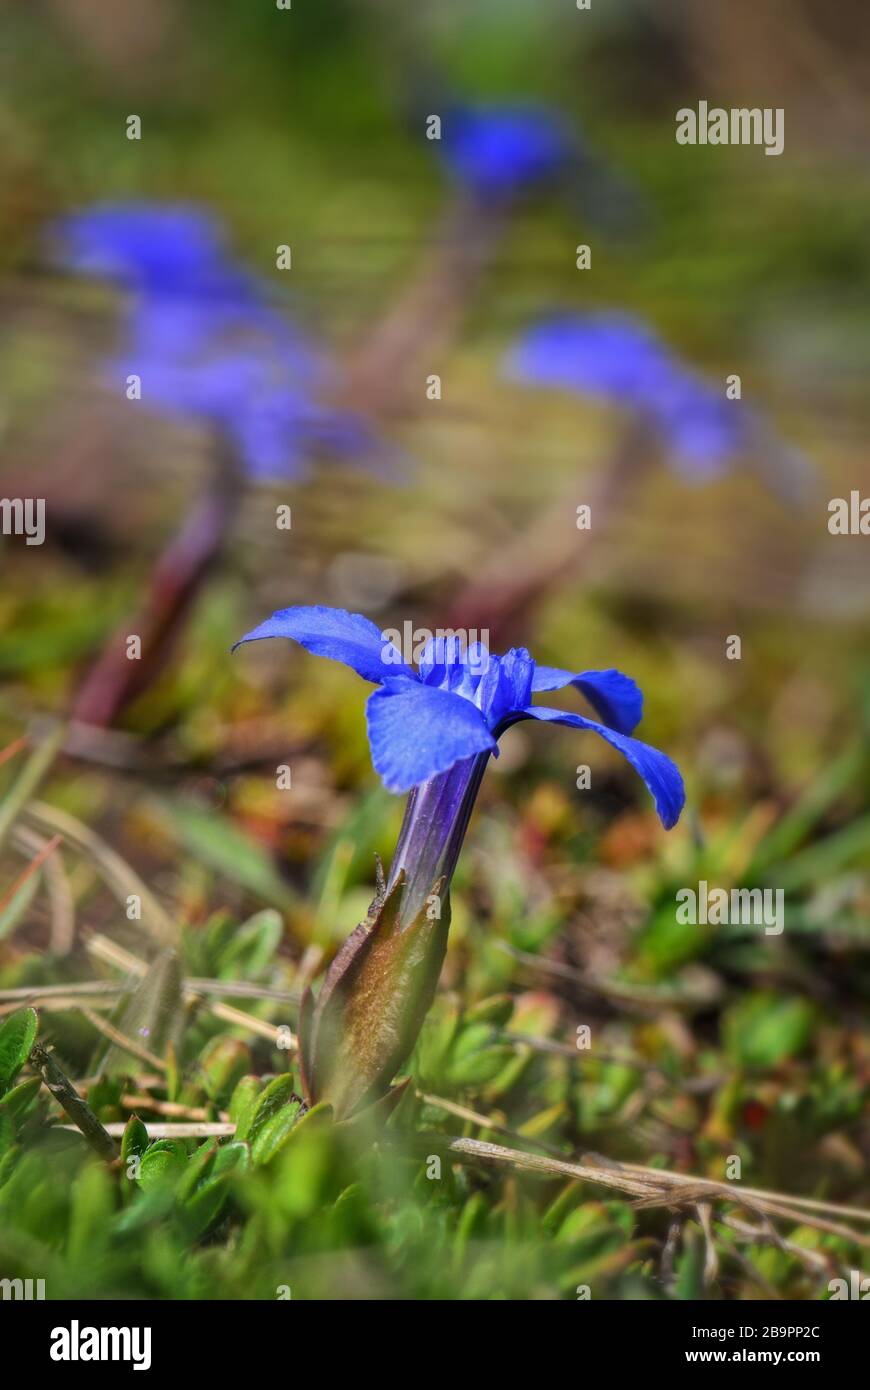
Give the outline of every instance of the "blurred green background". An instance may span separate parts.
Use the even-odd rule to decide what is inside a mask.
[[[83,673],[126,614],[207,470],[208,435],[114,399],[100,370],[119,338],[119,298],[108,288],[50,270],[44,228],[64,211],[112,199],[200,202],[224,219],[234,251],[345,364],[363,362],[376,327],[434,254],[452,187],[423,131],[431,96],[552,105],[633,193],[636,209],[621,235],[600,226],[583,181],[517,207],[452,336],[423,357],[418,396],[375,420],[410,463],[398,486],[324,460],[307,481],[250,488],[224,559],[199,597],[172,660],[111,731],[71,748],[52,768],[40,795],[116,850],[183,926],[189,972],[293,989],[311,977],[366,911],[376,850],[388,861],[403,807],[378,787],[366,746],[361,687],[349,673],[273,643],[230,658],[229,645],[274,608],[305,601],[350,607],[385,625],[437,624],[470,582],[565,498],[565,525],[612,462],[621,422],[600,404],[506,382],[499,363],[518,332],[548,309],[619,309],[642,317],[712,381],[740,372],[744,399],[812,463],[813,489],[801,507],[772,495],[754,462],[706,485],[683,481],[659,457],[624,498],[592,554],[549,586],[517,634],[541,661],[575,669],[615,665],[635,676],[647,696],[642,735],[678,761],[690,795],[682,825],[666,837],[627,768],[578,736],[514,729],[487,777],[456,881],[451,946],[439,999],[414,1066],[419,1089],[474,1109],[568,1157],[587,1151],[721,1179],[726,1155],[740,1154],[747,1183],[861,1206],[867,1203],[870,810],[868,800],[870,541],[828,534],[828,499],[870,490],[867,456],[870,179],[866,152],[870,57],[866,7],[763,0],[598,3],[582,13],[563,0],[344,1],[210,5],[201,0],[5,2],[0,117],[2,495],[45,495],[49,530],[43,548],[2,537],[0,747],[65,711]],[[759,1241],[734,1258],[731,1232],[716,1226],[722,1270],[710,1280],[697,1215],[684,1210],[675,1267],[667,1213],[638,1213],[574,1183],[552,1208],[554,1186],[459,1168],[436,1198],[414,1170],[367,1171],[320,1135],[233,1192],[216,1228],[134,1213],[72,1149],[38,1145],[5,1198],[21,1219],[0,1237],[0,1273],[43,1260],[58,1292],[79,1289],[84,1261],[94,1295],[269,1297],[286,1267],[304,1297],[568,1297],[588,1276],[600,1297],[821,1297],[830,1272],[861,1259],[859,1244],[812,1229],[786,1231],[815,1261]],[[87,935],[105,932],[147,961],[155,944],[118,909],[94,846],[67,837],[59,852],[0,908],[0,986],[8,989],[117,976],[88,953]],[[213,1080],[206,1049],[233,1045],[246,1073],[283,1072],[287,1060],[262,1037],[200,1015],[185,1031],[176,1101],[216,1116],[227,1106],[235,1067]],[[786,933],[677,925],[674,890],[700,880],[786,891]],[[676,145],[674,112],[699,101],[785,108],[785,152]],[[41,1022],[72,1077],[89,1078],[98,1036],[77,1010],[49,1009]],[[570,1043],[586,1023],[596,1042],[580,1063],[509,1039],[506,1032]],[[419,1101],[411,1123],[452,1133],[500,1136]],[[5,845],[0,892],[14,887],[35,845],[24,837]],[[47,1215],[35,1200],[56,1164],[75,1179]],[[515,999],[511,1029],[498,1009],[481,1024],[470,1011],[502,992]],[[93,1103],[106,1122],[126,1118],[121,1082]],[[252,1010],[275,1025],[296,1020],[261,1000]],[[591,761],[593,793],[576,791],[575,767]],[[279,243],[294,248],[290,276],[274,269]],[[249,921],[250,960],[227,943]],[[275,790],[277,763],[292,766],[292,792]],[[293,505],[292,531],[274,528],[279,503]],[[442,376],[443,399],[426,400],[426,373]],[[576,270],[576,244],[592,245],[592,270]],[[197,1261],[181,1273],[177,1252],[199,1242]],[[128,114],[142,116],[142,141],[125,139]],[[742,636],[742,660],[725,659],[728,635]],[[248,1263],[227,1253],[244,1227]],[[144,1254],[135,1241],[147,1218],[155,1223]],[[17,763],[0,768],[10,795]]]

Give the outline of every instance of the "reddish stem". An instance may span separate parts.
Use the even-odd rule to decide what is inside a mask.
[[[572,489],[570,496],[563,495],[506,548],[501,550],[457,595],[447,615],[446,628],[462,631],[488,631],[490,649],[500,649],[525,633],[536,607],[560,581],[587,573],[607,534],[611,522],[642,480],[652,458],[645,429],[638,421],[630,427],[609,464],[589,486]],[[591,509],[591,527],[588,532],[578,531],[575,522],[577,501],[588,503]]]
[[[346,402],[373,415],[401,414],[425,398],[425,377],[438,368],[435,360],[452,339],[473,298],[474,290],[490,264],[505,229],[507,214],[504,208],[488,208],[470,197],[460,196],[448,207],[428,255],[416,270],[408,286],[367,335],[364,344],[347,368]]]
[[[147,581],[146,593],[141,609],[116,632],[86,676],[75,697],[71,714],[73,721],[102,728],[110,727],[130,702],[150,684],[166,662],[188,612],[223,549],[224,543],[233,523],[243,480],[236,464],[222,448],[210,493],[195,505],[182,526],[157,561]],[[128,638],[134,634],[141,639],[141,658],[128,658]]]

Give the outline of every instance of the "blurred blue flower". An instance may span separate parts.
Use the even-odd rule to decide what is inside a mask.
[[[158,293],[172,290],[190,292],[226,271],[222,233],[214,219],[195,207],[127,203],[100,205],[59,218],[50,231],[59,246],[61,263],[71,272],[111,280],[133,290]]]
[[[484,202],[510,202],[537,185],[552,181],[565,171],[573,155],[572,143],[563,122],[547,109],[538,107],[456,106],[449,110],[443,121],[441,148],[446,165],[455,178]]]
[[[463,650],[457,635],[430,638],[415,671],[373,622],[361,615],[323,606],[281,609],[235,644],[275,637],[291,638],[313,653],[341,662],[381,688],[370,696],[367,707],[368,734],[375,768],[389,791],[404,792],[480,755],[497,754],[497,739],[508,726],[528,718],[595,732],[623,755],[648,786],[663,824],[669,829],[676,823],[684,802],[683,782],[676,767],[664,754],[630,736],[642,715],[643,695],[633,680],[616,670],[575,672],[537,665],[525,648],[514,648],[502,656],[492,655],[478,642]],[[588,700],[604,722],[599,723],[577,714],[532,704],[532,693],[558,690],[572,685]]]
[[[752,413],[685,367],[645,325],[619,314],[567,315],[542,322],[528,331],[508,355],[506,373],[515,381],[596,396],[645,416],[661,436],[677,467],[691,476],[712,476],[748,450],[758,423]]]
[[[266,286],[228,259],[219,223],[196,208],[125,204],[96,207],[61,218],[53,230],[60,263],[70,271],[108,279],[129,293],[128,347],[110,366],[111,379],[121,390],[131,374],[141,378],[143,403],[171,414],[199,419],[224,432],[247,471],[256,478],[304,475],[310,454],[323,451],[373,464],[377,444],[364,419],[323,403],[337,384],[337,374],[322,351],[271,306]]]

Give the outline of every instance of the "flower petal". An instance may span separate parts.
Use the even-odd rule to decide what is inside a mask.
[[[552,181],[564,171],[571,158],[571,143],[566,130],[558,117],[545,108],[479,106],[454,108],[446,114],[442,150],[444,159],[454,177],[482,198],[500,201],[513,199],[531,187]]]
[[[510,378],[533,386],[548,387],[601,397],[607,401],[636,409],[646,408],[662,387],[670,381],[673,367],[669,353],[653,332],[641,321],[619,314],[569,314],[547,319],[532,326],[512,348],[506,360],[505,369]]]
[[[291,638],[314,654],[338,661],[348,666],[365,679],[378,684],[387,679],[402,676],[416,680],[416,675],[404,662],[398,649],[385,639],[380,629],[363,615],[350,613],[345,610],[318,605],[294,607],[278,611],[235,644],[233,649],[246,642],[275,637]]]
[[[746,408],[725,398],[720,392],[686,371],[675,370],[649,403],[649,409],[679,470],[689,479],[706,480],[723,472],[728,464],[747,452],[751,437],[751,417]]]
[[[624,734],[630,734],[641,720],[643,709],[643,694],[636,682],[623,673],[613,668],[601,671],[587,671],[578,673],[537,665],[531,689],[535,692],[553,691],[572,684],[583,694],[608,726]]]
[[[463,653],[462,644],[458,633],[451,632],[444,635],[434,635],[427,640],[419,657],[418,668],[420,677],[426,685],[441,686],[447,684],[447,673],[449,667],[455,684],[461,680],[464,670]]]
[[[524,716],[533,719],[564,724],[570,727],[596,732],[622,754],[643,779],[655,802],[657,812],[665,828],[670,829],[676,824],[685,803],[685,792],[681,774],[671,759],[651,746],[575,714],[550,708],[532,706],[525,710]]]
[[[373,762],[387,789],[393,792],[403,792],[462,761],[480,753],[496,750],[496,743],[479,709],[468,700],[452,692],[418,683],[397,682],[388,689],[377,691],[367,701],[367,723]]]
[[[149,290],[171,285],[179,289],[210,275],[225,265],[221,228],[214,218],[197,207],[184,205],[158,205],[142,202],[102,204],[65,215],[54,224],[50,234],[57,242],[56,260],[70,271],[115,279],[136,288]]]
[[[504,656],[490,657],[487,668],[480,683],[477,701],[491,730],[498,731],[504,728],[506,720],[525,709],[531,698],[533,676],[535,664],[526,648],[511,648]]]

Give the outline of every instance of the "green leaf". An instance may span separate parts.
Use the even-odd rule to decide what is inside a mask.
[[[445,954],[450,920],[449,898],[443,903],[440,915],[430,918],[423,908],[411,924],[400,925],[401,894],[396,884],[383,901],[375,905],[371,916],[357,927],[329,968],[310,1019],[299,1019],[308,1089],[313,1084],[317,1099],[328,1101],[340,1120],[385,1095],[390,1082],[413,1049],[434,995]]]
[[[507,1024],[512,1015],[515,1003],[513,996],[506,994],[499,994],[485,999],[467,1009],[464,1016],[467,1023],[487,1023],[494,1026],[503,1027]]]
[[[23,1008],[10,1015],[0,1027],[0,1096],[5,1095],[12,1085],[30,1053],[36,1039],[38,1027],[38,1019],[35,1010],[31,1008]]]
[[[246,1171],[250,1161],[250,1152],[247,1143],[235,1142],[219,1147],[212,1141],[207,1141],[189,1161],[189,1168],[176,1192],[179,1205],[178,1219],[187,1239],[198,1239],[215,1220],[221,1211],[229,1194],[230,1183],[234,1173]]]
[[[493,1041],[493,1030],[487,1023],[471,1022],[466,1018],[460,1031],[453,1044],[452,1053],[453,1064],[461,1062],[475,1055]]]
[[[231,1172],[243,1172],[247,1170],[250,1164],[251,1151],[247,1143],[233,1140],[220,1146],[215,1157],[211,1173],[216,1176]]]
[[[197,1188],[183,1203],[178,1210],[177,1220],[188,1240],[195,1240],[202,1236],[220,1213],[227,1199],[230,1175],[225,1174]]]
[[[11,935],[22,918],[29,908],[40,886],[43,871],[39,870],[28,877],[15,892],[5,908],[0,914],[0,938]]]
[[[703,954],[714,934],[712,928],[683,922],[678,919],[673,901],[668,901],[657,910],[648,924],[638,935],[638,954],[646,975],[656,979],[670,975],[688,962]]]
[[[489,1218],[488,1205],[483,1193],[473,1193],[465,1203],[460,1213],[454,1243],[453,1256],[457,1269],[460,1270],[469,1243],[475,1240],[481,1240],[485,1235]]]
[[[175,1209],[175,1199],[171,1185],[157,1183],[146,1192],[140,1189],[136,1194],[136,1199],[127,1206],[125,1210],[115,1215],[112,1228],[115,1235],[123,1237],[153,1229],[160,1225]]]
[[[12,1116],[9,1112],[0,1109],[0,1159],[12,1148],[15,1141],[15,1129]]]
[[[258,1129],[251,1143],[252,1161],[258,1165],[266,1164],[279,1152],[297,1122],[301,1104],[298,1100],[289,1102]]]
[[[295,895],[277,871],[271,857],[260,844],[224,817],[187,804],[161,802],[160,806],[188,851],[226,878],[282,910],[290,908],[295,903]]]
[[[284,1153],[297,1146],[304,1150],[306,1145],[319,1142],[325,1134],[329,1133],[333,1127],[334,1117],[333,1107],[327,1102],[318,1102],[296,1121],[288,1141],[284,1146]]]
[[[785,864],[828,809],[861,775],[866,744],[863,734],[815,777],[809,780],[805,790],[760,843],[747,874],[748,878],[756,877],[775,863]],[[779,885],[779,876],[775,872],[770,876]]]
[[[551,1131],[566,1114],[567,1107],[564,1101],[560,1101],[536,1114],[519,1127],[518,1132],[529,1138],[537,1138]]]
[[[460,1026],[459,1010],[445,999],[437,998],[423,1025],[416,1047],[416,1070],[425,1087],[436,1090],[440,1087],[451,1046]]]
[[[495,1045],[475,1052],[452,1063],[449,1072],[450,1085],[457,1087],[480,1086],[495,1078],[501,1070],[514,1056],[513,1048],[505,1045]]]
[[[53,666],[62,667],[75,662],[97,647],[113,629],[102,604],[87,604],[83,610],[68,608],[64,610],[62,621],[49,622],[43,617],[38,625],[30,627],[20,624],[0,637],[0,672],[6,675],[33,672],[44,672]]]
[[[115,1196],[115,1187],[105,1167],[100,1163],[89,1163],[73,1182],[68,1232],[67,1257],[72,1266],[92,1267],[108,1243]]]
[[[187,1168],[187,1150],[180,1140],[158,1140],[151,1144],[142,1157],[138,1176],[141,1187],[146,1191],[164,1183],[174,1184],[179,1182]]]
[[[741,1000],[729,1009],[723,1019],[724,1040],[729,1056],[740,1065],[751,1067],[768,1067],[795,1055],[803,1049],[811,1036],[815,1015],[812,1005],[802,998],[778,996],[764,991]]]
[[[232,1093],[227,1108],[230,1121],[237,1125],[249,1109],[252,1117],[256,1108],[256,1101],[260,1093],[261,1087],[260,1079],[256,1075],[248,1074],[241,1077]]]
[[[278,1112],[294,1098],[294,1077],[291,1072],[274,1078],[248,1106],[240,1116],[237,1124],[235,1138],[239,1140],[248,1140],[252,1144],[260,1131]]]
[[[578,1182],[571,1182],[563,1189],[546,1210],[541,1219],[541,1229],[549,1236],[554,1235],[568,1215],[582,1202],[584,1190],[582,1184]]]
[[[177,1101],[182,1081],[177,1051],[174,1043],[170,1040],[167,1045],[165,1051],[167,1099],[171,1101]]]
[[[205,1048],[201,1056],[201,1065],[204,1086],[209,1099],[222,1104],[234,1091],[236,1086],[251,1065],[251,1051],[243,1041],[224,1036],[217,1036]]]
[[[219,1147],[217,1138],[205,1139],[188,1159],[185,1172],[176,1190],[177,1199],[182,1203],[188,1200],[195,1190],[211,1172]]]
[[[134,1114],[129,1118],[122,1137],[121,1146],[121,1165],[125,1168],[130,1157],[142,1157],[148,1148],[149,1140],[146,1126],[138,1116]]]
[[[257,979],[272,961],[279,946],[284,932],[283,917],[274,908],[268,908],[254,915],[241,925],[234,928],[231,939],[220,955],[218,970],[221,977]]]
[[[180,1037],[184,1019],[181,967],[177,952],[169,947],[157,955],[129,997],[121,1002],[111,1021],[127,1039],[145,1042],[149,1050],[159,1057],[165,1053],[169,1044]],[[98,1076],[129,1072],[131,1064],[130,1053],[116,1044],[104,1044],[98,1047],[92,1066]]]
[[[826,882],[848,866],[865,864],[870,854],[870,814],[853,820],[837,832],[819,840],[769,871],[768,878],[786,893],[797,891],[807,886]]]
[[[180,1202],[188,1202],[198,1190],[211,1185],[218,1178],[233,1172],[246,1170],[250,1161],[250,1149],[247,1143],[234,1141],[221,1146],[216,1139],[207,1139],[189,1159],[187,1170],[176,1194]]]
[[[683,1236],[682,1251],[675,1261],[676,1277],[675,1294],[680,1300],[695,1301],[705,1300],[704,1275],[705,1247],[700,1232],[689,1222],[684,1229]]]
[[[24,1115],[38,1094],[43,1081],[40,1076],[33,1076],[13,1087],[0,1100],[0,1113],[4,1112],[14,1117]]]

